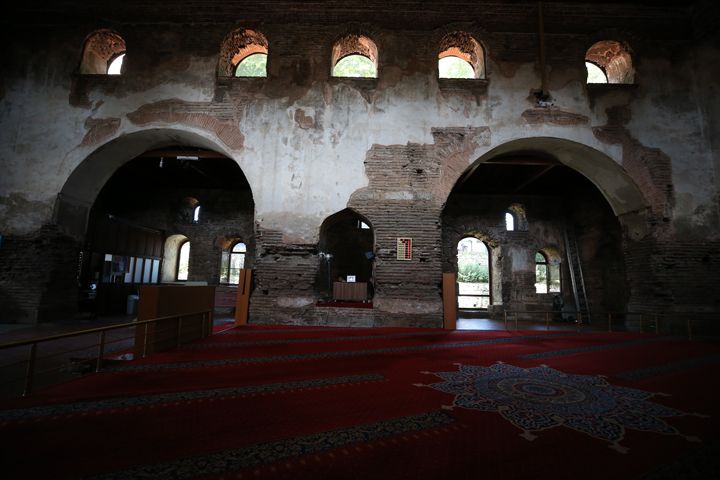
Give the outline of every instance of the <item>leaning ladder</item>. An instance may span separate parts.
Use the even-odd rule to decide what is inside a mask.
[[[583,274],[582,270],[580,253],[578,248],[576,236],[574,231],[571,227],[567,227],[564,232],[564,238],[569,270],[575,303],[576,310],[579,316],[578,320],[589,324],[591,320],[589,303],[587,298]]]

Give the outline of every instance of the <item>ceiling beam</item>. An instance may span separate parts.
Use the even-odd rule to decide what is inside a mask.
[[[548,165],[539,172],[533,175],[528,179],[513,189],[512,193],[517,193],[532,183],[536,181],[551,170],[556,165]]]

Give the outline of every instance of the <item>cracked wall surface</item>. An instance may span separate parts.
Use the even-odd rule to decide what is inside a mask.
[[[82,240],[87,216],[101,188],[120,166],[148,150],[172,146],[193,146],[221,153],[238,163],[252,190],[256,281],[250,313],[258,322],[299,323],[411,324],[441,325],[442,209],[457,182],[471,168],[500,154],[528,149],[547,153],[589,178],[620,219],[632,306],[651,309],[656,302],[717,309],[717,295],[695,296],[684,285],[694,275],[662,276],[649,259],[683,254],[709,278],[716,278],[702,259],[716,257],[720,232],[717,118],[718,49],[712,29],[703,28],[694,6],[554,3],[544,6],[546,66],[538,61],[537,20],[526,5],[510,2],[467,2],[450,9],[438,3],[431,16],[397,3],[371,1],[361,9],[339,1],[328,10],[287,3],[214,1],[196,9],[131,6],[108,2],[68,2],[61,17],[51,7],[38,11],[20,7],[0,89],[0,234],[14,243],[12,253],[0,246],[0,257],[9,264],[25,242],[29,252],[40,231]],[[312,286],[317,272],[320,225],[328,216],[349,207],[372,221],[376,241],[376,299],[370,312],[332,312],[317,308]],[[624,41],[633,54],[634,85],[586,85],[584,59],[589,46],[606,39]],[[84,38],[96,29],[100,13],[128,48],[122,76],[84,75],[78,71]],[[437,55],[451,32],[466,32],[484,46],[485,79],[437,79]],[[378,79],[330,78],[334,42],[348,34],[365,35],[377,45]],[[232,46],[246,46],[247,39],[225,42],[233,32],[254,31],[268,53],[267,78],[228,78]],[[394,258],[395,240],[402,236],[414,238],[413,261],[403,263]],[[537,102],[544,67],[550,99]]]

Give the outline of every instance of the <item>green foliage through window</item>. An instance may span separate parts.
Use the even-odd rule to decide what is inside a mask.
[[[473,68],[470,63],[456,56],[447,56],[438,60],[439,77],[442,78],[469,79],[475,79],[475,73]]]
[[[376,67],[373,61],[362,55],[354,54],[356,55],[349,55],[343,58],[336,63],[331,74],[335,77],[358,77],[373,78],[377,76]]]
[[[236,77],[267,77],[267,54],[261,53],[257,53],[248,56],[241,61],[237,66],[235,73]]]

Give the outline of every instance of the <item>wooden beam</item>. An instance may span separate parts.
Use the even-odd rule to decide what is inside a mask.
[[[520,191],[529,185],[537,180],[551,170],[556,165],[547,165],[544,169],[532,176],[527,180],[522,183],[518,186],[513,189],[512,193],[516,193]]]
[[[151,150],[138,155],[138,157],[149,157],[158,158],[162,157],[169,158],[175,158],[179,156],[205,158],[227,158],[227,156],[210,150],[180,149],[159,149],[157,150]]]

